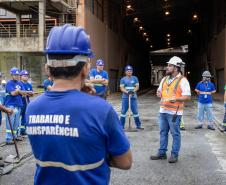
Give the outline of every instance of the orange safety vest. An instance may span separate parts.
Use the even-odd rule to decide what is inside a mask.
[[[185,77],[181,75],[182,76],[176,77],[169,85],[168,82],[169,77],[165,77],[165,78],[162,84],[161,102],[160,107],[166,110],[172,111],[183,112],[184,102],[179,102],[171,103],[169,100],[172,98],[177,98],[182,97],[182,92],[180,88],[178,88],[181,82],[181,80]]]

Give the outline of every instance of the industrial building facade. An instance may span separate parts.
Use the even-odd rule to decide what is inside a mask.
[[[159,40],[158,35],[147,38],[143,29],[150,22],[149,31],[150,35],[157,27],[152,25],[158,21],[164,23],[170,18],[155,20],[154,16],[146,17],[160,11],[157,4],[164,1],[153,0],[149,1],[141,0],[139,3],[131,0],[42,0],[38,1],[28,0],[24,1],[0,0],[0,69],[3,74],[5,79],[9,79],[8,71],[11,67],[16,66],[22,69],[26,69],[30,71],[32,80],[35,86],[39,86],[46,77],[43,64],[45,63],[44,50],[46,39],[50,30],[53,26],[68,23],[84,27],[90,36],[92,48],[96,56],[91,60],[94,68],[95,60],[101,58],[106,62],[105,68],[108,72],[110,77],[110,90],[115,92],[118,88],[118,83],[120,78],[123,74],[123,68],[126,64],[130,64],[134,66],[136,75],[140,78],[142,87],[149,87],[153,81],[151,69],[152,65],[160,66],[164,64],[172,54],[161,53],[160,56],[150,56],[150,51],[166,48],[169,46],[160,45],[160,40],[157,47],[148,40]],[[183,5],[185,9],[189,2],[192,6],[197,7],[199,17],[187,28],[188,32],[186,43],[182,43],[188,45],[189,52],[181,57],[187,62],[186,73],[189,79],[193,85],[200,79],[202,71],[206,69],[210,70],[213,75],[213,79],[217,86],[219,92],[223,92],[223,87],[226,80],[226,73],[225,69],[226,61],[226,31],[225,27],[226,21],[225,15],[226,9],[226,4],[224,0],[215,1],[211,0],[207,2],[200,0],[194,2],[185,0],[177,4],[176,1],[167,1],[173,5],[167,7],[176,8]],[[178,47],[180,43],[176,43],[170,47]],[[141,22],[137,19],[144,20],[144,26],[141,26]],[[145,38],[140,38],[140,33],[142,33]],[[167,29],[162,26],[160,30]],[[137,7],[137,11],[132,6]],[[178,18],[182,13],[177,15]],[[178,26],[182,25],[181,21]]]
[[[122,31],[123,33],[122,27],[123,19],[120,13],[121,5],[110,1],[97,0],[75,1],[48,1],[8,1],[2,0],[0,4],[3,9],[1,10],[0,31],[0,68],[6,80],[10,78],[8,72],[11,67],[16,66],[22,69],[30,70],[33,83],[37,86],[41,84],[43,79],[46,78],[44,68],[45,58],[43,53],[47,35],[51,28],[56,25],[61,25],[65,23],[70,23],[79,26],[83,26],[90,35],[91,39],[91,44],[95,54],[95,58],[92,61],[94,65],[96,59],[101,58],[107,63],[105,68],[109,73],[111,79],[110,84],[110,89],[114,92],[117,88],[117,82],[121,74],[122,76],[122,67],[127,63],[133,63],[133,56],[128,52],[132,50],[123,38]],[[114,13],[119,11],[119,15]]]

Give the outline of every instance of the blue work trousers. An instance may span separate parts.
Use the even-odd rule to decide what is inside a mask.
[[[138,112],[137,103],[137,99],[135,98],[131,98],[131,107],[130,107],[133,114],[134,120],[137,128],[140,128],[141,126],[141,124]],[[120,120],[123,128],[125,127],[126,115],[127,112],[129,107],[129,98],[122,98],[122,104],[121,115]]]
[[[12,125],[13,132],[15,136],[15,138],[17,138],[19,129],[20,121],[21,108],[19,107],[10,106],[7,108],[13,109],[13,114],[11,115],[10,116],[11,121]],[[6,142],[12,141],[11,140],[13,139],[10,127],[8,117],[6,113],[6,115]]]
[[[175,122],[173,122],[173,115],[165,113],[160,113],[159,118],[160,137],[160,147],[158,153],[160,155],[165,155],[167,150],[168,144],[168,134],[170,130],[173,139],[172,146],[171,155],[172,155],[176,157],[180,154],[179,153],[181,145],[181,136],[180,131],[181,115],[177,115]]]
[[[198,103],[198,117],[197,115],[198,121],[201,123],[199,124],[203,124],[204,120],[204,114],[206,113],[207,118],[209,126],[210,125],[214,124],[213,123],[213,114],[212,105],[211,103],[207,104]]]

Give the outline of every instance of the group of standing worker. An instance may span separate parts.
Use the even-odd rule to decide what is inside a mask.
[[[24,135],[25,135],[25,126],[26,122],[25,117],[26,107],[30,100],[29,99],[30,96],[33,96],[33,90],[31,85],[28,81],[29,75],[28,71],[24,70],[20,71],[19,69],[14,67],[10,70],[11,78],[6,84],[5,91],[6,92],[4,104],[7,108],[11,109],[13,112],[11,116],[6,116],[6,144],[14,144],[11,130],[9,121],[11,121],[12,125],[13,132],[16,139],[16,140],[20,140],[22,139],[17,136]]]
[[[5,138],[6,144],[9,145],[14,144],[13,140],[13,136],[12,133],[13,133],[16,140],[21,140],[20,136],[26,135],[25,124],[26,126],[26,121],[25,116],[26,108],[29,102],[30,102],[29,97],[34,95],[33,94],[33,90],[32,85],[28,82],[29,76],[29,72],[25,70],[20,71],[19,69],[14,67],[10,71],[11,78],[5,85],[5,83],[1,85],[0,104],[1,102],[0,108],[4,113],[5,111],[6,128],[5,133],[6,131]],[[0,164],[3,165],[3,162],[1,161]],[[2,161],[2,157],[0,157],[0,161],[1,159]],[[10,123],[11,121],[11,125],[10,127]],[[2,119],[2,114],[1,117]]]
[[[82,27],[75,27],[67,24],[63,26],[55,27],[50,32],[48,37],[45,51],[47,62],[45,67],[49,78],[44,83],[45,93],[39,96],[29,103],[26,113],[26,132],[28,135],[36,163],[36,171],[34,181],[34,185],[51,184],[66,184],[93,185],[104,185],[109,184],[110,178],[110,167],[113,167],[126,170],[131,168],[132,162],[132,155],[129,141],[124,132],[126,119],[126,114],[129,108],[131,108],[137,130],[145,129],[141,126],[137,103],[137,92],[139,89],[139,81],[137,77],[133,75],[133,68],[129,64],[124,68],[125,75],[120,81],[120,89],[122,93],[122,106],[120,119],[111,105],[105,100],[107,96],[107,87],[109,83],[109,78],[107,73],[104,69],[104,61],[100,59],[96,61],[96,68],[90,70],[90,59],[93,55],[90,44],[90,38]],[[184,106],[184,102],[191,100],[191,92],[189,83],[182,73],[182,69],[185,64],[181,58],[174,56],[169,60],[166,72],[166,76],[162,80],[157,91],[157,96],[161,99],[160,104],[159,118],[160,138],[160,146],[157,154],[150,157],[151,160],[167,159],[168,135],[170,130],[173,140],[171,154],[169,160],[170,163],[177,163],[181,145],[181,138],[180,129]],[[7,109],[2,111],[10,113],[14,128],[15,135],[18,135],[18,127],[21,135],[24,133],[24,121],[19,122],[18,119],[25,109],[30,97],[33,93],[32,87],[26,84],[28,74],[13,68],[11,71],[12,79],[6,85],[6,94],[5,105]],[[211,94],[215,92],[215,87],[210,81],[209,73],[206,72],[203,76],[203,80],[196,86],[196,91],[199,95],[198,114],[199,125],[196,128],[203,128],[204,113],[208,113],[209,129],[214,130],[211,112],[212,101]],[[7,125],[6,132],[6,140],[8,144],[13,140]],[[8,119],[6,116],[6,124],[8,125]],[[24,120],[23,113],[22,120]]]
[[[142,130],[145,128],[141,127],[141,122],[139,116],[137,102],[137,92],[139,89],[139,81],[137,77],[133,75],[133,70],[132,66],[128,65],[125,68],[124,73],[125,71],[125,75],[124,77],[120,79],[120,89],[122,93],[122,104],[120,120],[123,129],[125,129],[126,115],[127,112],[129,108],[131,108],[136,126],[137,129]],[[93,88],[93,89],[90,94],[94,94],[97,96],[106,100],[107,96],[108,85],[109,81],[109,77],[107,71],[104,70],[104,62],[101,58],[96,61],[96,68],[94,68],[90,70],[88,75],[88,79],[86,79],[85,84],[87,84]],[[45,92],[46,91],[50,90],[53,85],[53,78],[49,76],[43,83]],[[131,100],[131,107],[129,107],[129,97]],[[87,90],[90,91],[90,89]],[[81,88],[84,89],[86,88]]]

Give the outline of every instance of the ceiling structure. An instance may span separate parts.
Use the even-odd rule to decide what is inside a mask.
[[[4,0],[0,0],[0,7],[11,12],[16,14],[18,13],[22,15],[31,14],[38,14],[38,1],[34,1],[20,0],[16,1]],[[66,3],[66,1],[62,0],[54,0],[56,1],[50,0],[46,0],[46,11],[47,15],[51,15],[54,16],[57,14],[62,14],[62,12],[67,13],[68,9],[72,9],[73,8],[72,5]]]
[[[124,0],[123,5],[125,12],[126,19],[125,20],[131,27],[150,48],[150,50],[157,50],[167,48],[177,47],[189,44],[190,38],[191,37],[195,27],[200,21],[200,0],[136,0]]]

